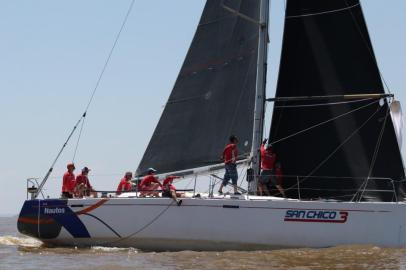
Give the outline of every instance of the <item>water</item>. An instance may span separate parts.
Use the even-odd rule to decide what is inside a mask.
[[[0,218],[0,270],[14,269],[29,270],[39,269],[46,270],[51,269],[88,270],[95,269],[99,270],[156,269],[208,269],[292,269],[296,270],[317,269],[406,269],[406,249],[393,249],[368,246],[349,246],[321,249],[295,249],[268,251],[246,252],[194,252],[190,251],[157,253],[151,252],[142,252],[135,249],[96,247],[86,249],[68,248],[52,248],[42,247],[40,241],[20,235],[16,230],[16,217]]]

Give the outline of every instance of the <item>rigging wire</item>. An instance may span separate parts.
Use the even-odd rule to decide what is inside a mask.
[[[85,113],[78,121],[68,136],[67,140],[65,142],[58,153],[56,157],[52,163],[50,168],[49,169],[38,187],[37,191],[33,197],[34,197],[35,200],[41,192],[42,195],[42,191],[43,187],[51,174],[56,163],[63,151],[67,145],[69,141],[73,135],[77,127],[85,116]]]
[[[306,180],[311,177],[314,173],[328,161],[339,149],[343,146],[356,134],[381,110],[381,107],[378,107],[378,108],[366,121],[353,132],[339,145],[323,160],[306,176],[302,179],[296,184],[288,188],[287,190],[290,190],[294,188],[299,184],[301,184]]]
[[[85,118],[91,104],[105,72],[110,61],[117,44],[123,30],[125,26],[130,15],[136,0],[132,0],[130,4],[124,19],[118,32],[116,35],[113,45],[109,52],[108,56],[105,62],[97,80],[95,86],[93,90],[90,98],[84,112],[82,126],[80,132],[75,149],[73,160],[75,159],[76,154],[79,143],[81,138],[81,134],[83,129],[84,123],[84,118]]]
[[[169,210],[172,205],[173,205],[174,201],[171,199],[169,204],[159,213],[152,219],[147,223],[139,229],[131,234],[124,237],[118,239],[114,241],[105,243],[103,244],[115,244],[123,241],[130,238],[133,238],[146,229],[150,226],[164,214]]]
[[[72,130],[67,139],[58,153],[50,168],[45,176],[41,182],[35,195],[34,198],[37,198],[42,189],[53,170],[53,168],[65,148],[76,130],[79,124],[82,123],[81,132],[82,132],[84,124],[83,123],[88,111],[91,104],[107,67],[110,61],[112,55],[120,37],[126,23],[133,8],[134,4],[136,0],[132,0],[130,4],[124,19],[121,25],[120,29],[115,38],[115,40],[106,60],[103,67],[101,72],[98,78],[95,86],[93,90],[84,112]],[[75,152],[73,158],[75,160],[77,150],[81,136],[80,132],[75,148]]]
[[[102,69],[92,93],[91,97],[86,107],[85,112],[87,112],[93,100],[102,78],[109,63],[113,53],[116,46],[127,21],[132,10],[136,0],[132,0],[122,23],[120,29],[115,38],[114,44],[113,45],[110,51]]]
[[[72,160],[72,163],[74,163],[76,156],[79,144],[83,130],[85,121],[85,118],[83,118],[83,119],[79,133],[76,144]]]
[[[169,204],[164,207],[164,209],[160,212],[153,218],[143,226],[139,229],[132,233],[124,237],[118,239],[114,241],[103,243],[106,244],[114,244],[127,240],[127,239],[136,237],[137,235],[149,227],[169,210],[172,205],[173,207],[174,202],[172,199]]]
[[[273,145],[280,142],[284,141],[290,138],[298,135],[318,127],[336,120],[347,115],[355,112],[379,102],[379,100],[375,100],[372,102],[367,104],[350,111],[347,112],[325,121],[319,123],[302,130],[299,131],[272,142],[270,143]]]
[[[361,201],[366,189],[370,178],[378,156],[378,154],[383,137],[390,109],[389,104],[388,107],[386,111],[385,119],[384,119],[380,133],[376,144],[375,147],[371,163],[368,174],[368,176],[365,181],[365,184],[360,186],[359,191],[354,195],[353,200],[362,188],[362,191],[359,198],[359,201]],[[363,189],[362,187],[363,185]]]

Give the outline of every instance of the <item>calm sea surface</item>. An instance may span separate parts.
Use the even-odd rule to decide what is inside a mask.
[[[194,252],[190,251],[157,253],[143,252],[133,249],[108,248],[104,247],[94,247],[86,249],[64,248],[42,248],[41,243],[32,238],[28,238],[18,234],[16,230],[16,217],[10,218],[0,218],[0,270],[37,269],[45,270],[50,269],[84,269],[88,270],[93,269],[101,270],[114,269],[118,270],[135,269],[205,269],[209,270],[218,269],[295,269],[299,270],[312,269],[406,269],[406,249],[389,249],[370,246],[350,246],[321,249],[296,249],[255,252]]]

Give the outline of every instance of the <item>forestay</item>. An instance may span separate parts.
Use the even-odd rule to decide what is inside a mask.
[[[257,21],[259,16],[259,0],[246,1],[242,0],[208,0],[205,7],[195,35],[171,94],[149,144],[138,168],[137,172],[142,175],[148,167],[153,167],[162,173],[206,166],[221,162],[219,158],[230,134],[236,134],[240,140],[239,151],[243,160],[251,149],[255,90],[257,67],[258,27],[256,23],[230,11],[234,10]]]
[[[288,197],[317,198],[336,198],[341,200],[360,199],[352,195],[358,190],[358,195],[363,194],[362,200],[377,200],[390,201],[395,199],[391,181],[377,178],[388,178],[398,181],[404,180],[405,176],[401,157],[386,99],[381,101],[372,99],[339,102],[328,99],[324,102],[316,101],[292,101],[276,102],[274,110],[270,134],[284,173],[293,177],[285,177],[284,187],[288,189]],[[355,0],[288,0],[287,5],[281,62],[276,97],[315,96],[357,94],[374,94],[385,93],[359,1]],[[396,182],[398,200],[403,198],[402,188],[403,184]],[[361,192],[364,188],[375,192]],[[297,135],[284,139],[296,132]],[[299,185],[301,190],[300,195],[297,189]],[[389,192],[376,192],[383,189]]]

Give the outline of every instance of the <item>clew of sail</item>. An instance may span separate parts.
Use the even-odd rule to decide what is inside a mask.
[[[219,157],[231,133],[238,136],[240,141],[239,150],[241,160],[245,158],[251,149],[252,141],[253,116],[257,66],[258,36],[258,25],[245,17],[258,21],[260,1],[228,0],[223,1],[215,0],[208,0],[206,4],[198,27],[187,55],[165,108],[137,170],[140,175],[149,167],[154,167],[161,173],[177,171],[207,166],[220,163]]]
[[[341,102],[329,100],[322,104],[318,101],[306,100],[283,101],[275,103],[270,133],[271,141],[277,142],[274,146],[285,175],[292,175],[283,181],[289,197],[316,198],[334,198],[342,200],[361,199],[356,196],[362,194],[362,200],[390,201],[403,198],[403,185],[400,181],[405,178],[401,156],[389,111],[388,100],[367,98]],[[276,97],[321,96],[364,94],[383,94],[384,90],[359,0],[287,0],[283,45]],[[395,184],[397,195],[392,191]]]

